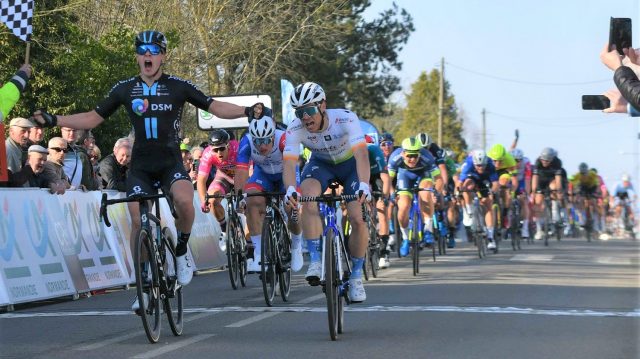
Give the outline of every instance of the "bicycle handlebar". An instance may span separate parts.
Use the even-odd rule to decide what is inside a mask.
[[[147,195],[138,195],[115,199],[108,200],[107,197],[108,197],[107,193],[102,193],[100,211],[99,213],[100,221],[104,220],[104,222],[107,227],[111,227],[111,224],[109,220],[108,215],[107,207],[114,204],[121,203],[137,202],[139,203],[144,201],[158,199],[167,197],[166,193]],[[174,218],[178,218],[172,206],[171,212]]]

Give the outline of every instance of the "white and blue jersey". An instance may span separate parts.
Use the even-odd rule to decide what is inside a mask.
[[[276,128],[274,143],[270,152],[264,155],[260,154],[260,151],[256,147],[248,133],[241,138],[237,157],[236,167],[240,169],[244,169],[248,170],[250,165],[253,164],[253,172],[243,190],[254,189],[261,191],[285,191],[282,180],[283,164],[283,152],[285,141],[285,132]]]
[[[498,181],[498,176],[497,171],[494,164],[492,160],[488,158],[487,164],[482,174],[477,171],[473,163],[473,159],[470,154],[465,160],[462,165],[461,169],[461,173],[459,179],[460,182],[464,182],[468,178],[472,179],[478,186],[486,182],[492,183]]]

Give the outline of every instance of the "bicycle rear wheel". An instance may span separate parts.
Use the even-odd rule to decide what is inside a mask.
[[[328,321],[330,337],[333,341],[337,340],[339,316],[339,308],[341,299],[339,295],[337,270],[336,263],[336,257],[334,241],[335,233],[331,230],[329,230],[324,238],[324,257],[325,283],[324,287],[327,304]]]
[[[247,281],[247,276],[248,272],[247,261],[248,252],[246,239],[243,225],[240,219],[237,215],[235,218],[236,224],[234,227],[237,233],[235,238],[236,242],[235,249],[236,247],[236,254],[238,266],[238,275],[240,283],[242,287],[246,287]]]
[[[138,296],[139,308],[137,312],[141,317],[147,338],[152,343],[156,343],[160,336],[161,327],[160,316],[160,293],[157,262],[155,254],[153,239],[148,230],[144,228],[140,229],[136,237],[136,244],[134,252],[135,260],[136,291]],[[148,297],[148,300],[143,299]]]
[[[238,250],[237,245],[238,241],[235,238],[237,234],[236,225],[235,221],[230,217],[227,226],[227,241],[226,250],[228,266],[228,272],[232,288],[235,290],[239,287],[239,265],[237,253]]]
[[[270,216],[265,216],[263,223],[261,246],[261,274],[262,284],[265,301],[268,306],[272,306],[276,288],[276,281],[277,277],[275,269],[276,269],[275,260],[275,247],[276,235],[274,225],[274,219]]]
[[[164,294],[164,308],[171,330],[175,336],[180,336],[183,331],[183,301],[182,286],[177,284],[177,272],[173,237],[169,228],[166,227],[162,229],[162,247],[160,253],[164,254],[164,271],[166,290]]]

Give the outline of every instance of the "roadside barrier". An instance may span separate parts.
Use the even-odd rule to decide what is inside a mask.
[[[95,290],[128,285],[135,282],[131,249],[129,239],[131,222],[126,203],[109,206],[108,213],[112,226],[108,227],[98,218],[102,191],[83,192],[79,191],[68,191],[63,195],[52,195],[46,190],[30,188],[18,189],[0,189],[0,306],[80,294]],[[221,233],[220,225],[211,214],[196,210],[194,223],[189,243],[189,249],[197,271],[220,267],[226,265],[226,258],[218,243]],[[160,201],[162,224],[172,229],[175,241],[176,235],[175,224],[165,199]],[[103,191],[111,198],[124,197],[123,193],[112,191]],[[200,208],[199,197],[194,195],[194,208]]]

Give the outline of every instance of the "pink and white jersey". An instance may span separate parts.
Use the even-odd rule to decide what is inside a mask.
[[[238,140],[231,140],[228,144],[228,155],[226,160],[222,161],[218,158],[218,154],[212,150],[211,146],[208,147],[203,151],[198,169],[198,177],[208,177],[212,167],[216,167],[218,171],[223,173],[232,179],[234,177],[237,161],[237,157],[239,146]]]
[[[300,154],[300,144],[302,144],[310,150],[314,158],[328,163],[337,164],[341,163],[353,157],[353,149],[359,146],[366,146],[359,119],[355,113],[344,109],[327,109],[326,113],[329,124],[325,131],[318,133],[313,133],[308,131],[304,125],[302,120],[297,118],[292,121],[289,125],[286,132],[286,141],[283,155],[285,159],[293,159],[297,160]]]
[[[279,174],[283,172],[283,151],[286,137],[284,131],[276,129],[275,136],[275,144],[267,155],[261,155],[251,139],[249,134],[246,134],[240,141],[240,147],[237,162],[237,167],[240,168],[249,169],[251,163],[252,161],[254,167],[259,166],[264,173],[271,174]]]

